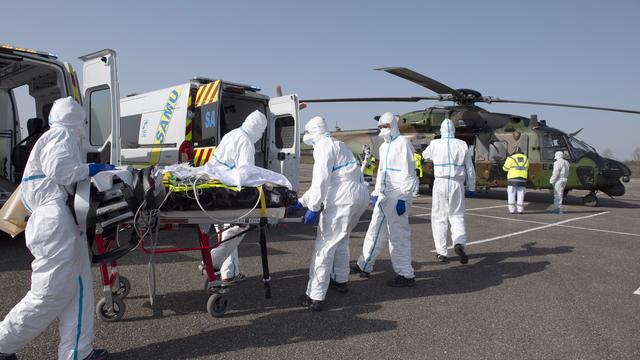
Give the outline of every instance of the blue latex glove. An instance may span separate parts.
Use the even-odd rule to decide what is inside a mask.
[[[301,208],[303,208],[302,204],[298,201],[296,203],[288,207],[287,212],[287,214],[291,215],[295,215]]]
[[[406,211],[406,204],[404,200],[398,200],[397,204],[396,205],[396,211],[398,215],[399,216],[403,215]]]
[[[378,196],[372,196],[371,201],[371,208],[375,208],[376,202],[377,204]]]
[[[476,196],[476,192],[474,191],[467,191],[467,196],[471,198],[472,198]]]
[[[316,222],[318,218],[319,211],[315,211],[307,210],[306,214],[305,212],[303,223],[306,224],[312,224]]]
[[[100,163],[90,163],[88,164],[89,172],[89,176],[93,176],[102,171],[111,170],[115,169],[115,166],[111,165],[112,164]]]

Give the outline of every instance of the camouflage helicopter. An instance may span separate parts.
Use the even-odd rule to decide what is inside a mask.
[[[530,166],[527,186],[534,189],[551,189],[549,182],[553,166],[555,151],[563,151],[571,166],[565,194],[572,190],[586,190],[590,192],[583,198],[583,205],[598,206],[597,191],[602,192],[610,196],[621,196],[626,192],[623,184],[630,181],[631,171],[625,164],[602,156],[591,146],[575,137],[580,131],[569,134],[549,126],[535,115],[528,117],[510,114],[490,112],[476,105],[478,103],[511,103],[576,108],[640,114],[640,111],[556,103],[510,100],[483,95],[477,91],[469,89],[455,89],[407,68],[396,67],[378,69],[410,81],[435,92],[437,96],[305,99],[300,101],[306,103],[354,102],[415,102],[425,100],[454,102],[454,106],[435,106],[399,115],[400,134],[410,139],[416,150],[425,149],[431,140],[438,138],[440,125],[445,118],[450,118],[456,125],[456,137],[466,141],[472,152],[476,168],[478,188],[487,191],[493,187],[506,187],[506,174],[502,169],[505,159],[517,144],[528,156]],[[359,154],[364,145],[369,146],[374,156],[378,156],[378,148],[382,141],[377,135],[377,129],[337,131],[332,135],[348,144],[355,154]],[[421,183],[430,185],[434,182],[432,164],[427,161]]]

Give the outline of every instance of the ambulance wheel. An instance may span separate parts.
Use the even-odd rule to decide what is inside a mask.
[[[131,286],[130,282],[127,278],[122,276],[118,276],[118,281],[117,288],[113,288],[112,291],[113,295],[114,295],[122,299],[126,298],[130,292],[131,288]]]
[[[222,317],[226,311],[229,302],[227,294],[223,294],[215,293],[210,296],[207,303],[207,310],[210,315],[217,318]]]
[[[597,207],[598,205],[598,198],[593,194],[589,194],[583,197],[583,205],[591,207]]]
[[[97,303],[95,311],[98,318],[105,322],[116,322],[122,319],[126,310],[125,302],[120,298],[114,295],[112,298],[113,304],[113,309],[108,309],[106,298],[103,298]]]

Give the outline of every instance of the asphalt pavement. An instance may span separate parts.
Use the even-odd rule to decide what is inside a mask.
[[[468,265],[461,265],[452,250],[449,264],[436,263],[429,217],[432,198],[426,193],[415,200],[411,209],[413,260],[417,285],[413,288],[389,288],[385,282],[394,276],[386,248],[368,280],[352,275],[347,295],[329,291],[323,312],[314,313],[299,306],[298,299],[305,287],[316,228],[295,223],[270,229],[268,246],[272,281],[272,299],[265,299],[257,233],[250,233],[239,247],[241,271],[249,277],[230,289],[228,310],[223,318],[212,318],[206,311],[207,296],[203,289],[203,279],[198,270],[200,252],[155,255],[157,292],[153,307],[148,300],[148,257],[138,250],[120,259],[119,270],[132,284],[123,320],[113,324],[96,320],[95,347],[109,349],[113,359],[316,359],[370,358],[381,359],[640,359],[640,182],[632,180],[623,198],[601,198],[599,208],[582,207],[580,198],[585,192],[569,193],[566,215],[550,214],[552,194],[547,191],[527,192],[525,215],[511,215],[507,212],[505,189],[496,189],[467,200]],[[0,238],[0,318],[23,297],[30,285],[30,256],[22,238]],[[20,359],[56,358],[57,322],[18,354]],[[160,234],[161,246],[196,246],[198,240],[194,228],[185,227]],[[359,255],[371,212],[366,211],[349,242],[353,261]],[[310,185],[310,165],[301,165],[302,189]],[[94,290],[97,300],[102,297],[98,269],[94,266]]]

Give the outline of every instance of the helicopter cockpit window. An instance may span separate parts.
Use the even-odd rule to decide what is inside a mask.
[[[569,143],[576,158],[579,158],[590,152],[596,152],[596,150],[592,147],[586,143],[574,137],[569,137]]]
[[[543,160],[554,160],[554,155],[556,151],[568,151],[567,143],[564,135],[560,133],[546,133],[542,135],[542,154]]]
[[[506,141],[495,141],[490,143],[489,150],[489,160],[492,161],[496,161],[503,160],[506,158],[508,145]]]

